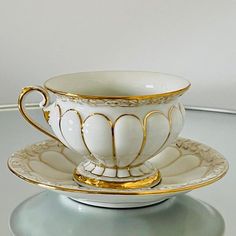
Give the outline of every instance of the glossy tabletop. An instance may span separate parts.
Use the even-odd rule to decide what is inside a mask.
[[[229,171],[223,179],[216,183],[206,187],[192,191],[188,195],[196,199],[202,200],[207,203],[218,211],[224,220],[224,224],[225,230],[224,236],[229,236],[236,235],[236,226],[235,222],[236,214],[236,192],[235,188],[236,170],[236,161],[235,157],[236,153],[236,115],[220,113],[199,111],[187,111],[186,122],[184,129],[180,135],[186,138],[190,138],[206,144],[214,148],[223,154],[228,159],[230,167]],[[27,198],[43,190],[36,186],[28,184],[10,173],[7,167],[7,160],[11,153],[27,145],[47,138],[36,130],[28,125],[22,118],[17,110],[2,110],[0,112],[0,149],[1,153],[0,176],[1,198],[0,205],[0,235],[9,236],[10,232],[8,228],[8,223],[10,215],[14,208]],[[41,120],[41,115],[39,110],[36,109],[31,111],[34,116]],[[139,227],[143,226],[147,227],[147,224],[139,218]],[[100,210],[94,207],[88,210],[99,214]],[[188,223],[187,218],[182,218],[181,224],[185,225]],[[122,235],[126,232],[124,226],[122,226],[124,231]],[[191,231],[197,231],[194,226]],[[172,217],[174,217],[175,212],[172,211]],[[158,207],[155,205],[153,211]],[[119,232],[113,235],[120,235]],[[157,216],[157,221],[161,218]],[[106,222],[109,220],[106,217]],[[178,212],[175,213],[177,217]]]

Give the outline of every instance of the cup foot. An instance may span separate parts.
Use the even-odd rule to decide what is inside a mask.
[[[81,163],[75,170],[73,176],[75,181],[79,184],[83,186],[91,186],[97,188],[123,189],[132,189],[139,188],[152,187],[160,183],[161,177],[159,170],[153,168],[150,163],[144,163],[137,167],[133,167],[133,172],[131,167],[128,171],[129,175],[124,176],[122,175],[118,175],[118,173],[122,173],[127,171],[124,167],[123,169],[115,168],[108,168],[97,166],[93,163],[94,169],[97,167],[105,169],[102,174],[98,175],[93,172],[88,168],[89,164],[85,163]],[[138,170],[144,170],[145,168],[145,172],[138,172]],[[114,171],[116,174],[112,175],[110,174]],[[106,174],[107,171],[110,175]]]

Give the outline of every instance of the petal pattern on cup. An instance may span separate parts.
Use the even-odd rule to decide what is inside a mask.
[[[174,142],[179,134],[183,127],[183,122],[184,124],[183,117],[183,116],[180,110],[175,106],[174,106],[170,108],[169,113],[169,119],[171,123],[171,128],[170,135],[168,140],[168,144],[170,144]]]
[[[63,172],[66,173],[71,174],[73,171],[75,167],[75,166],[66,156],[59,152],[52,151],[48,151],[43,153],[40,155],[40,160],[44,163],[53,168]]]
[[[200,160],[197,156],[191,155],[185,155],[183,156],[164,168],[162,168],[160,169],[162,177],[163,176],[175,176],[189,171],[200,166]]]
[[[140,155],[132,164],[133,165],[141,164],[152,156],[156,155],[162,148],[166,142],[170,131],[170,127],[169,122],[165,115],[162,113],[158,111],[154,111],[147,114],[144,121],[144,125],[146,130],[146,141],[143,149]]]
[[[37,173],[39,175],[44,177],[46,176],[51,179],[56,180],[63,181],[67,180],[71,180],[72,179],[72,175],[67,173],[65,173],[56,169],[55,168],[48,165],[40,161],[36,160],[31,160],[29,163],[29,165],[33,171]]]
[[[50,113],[49,124],[51,127],[53,131],[60,141],[66,146],[68,146],[68,144],[64,138],[61,132],[60,127],[61,111],[61,109],[59,105],[55,105],[55,107],[51,109]]]
[[[184,122],[185,116],[185,109],[183,104],[181,103],[178,104],[179,108],[179,109],[182,115],[183,120]]]
[[[119,167],[123,167],[127,166],[138,157],[139,152],[141,149],[144,137],[142,124],[140,120],[136,116],[130,115],[124,115],[120,117],[119,117],[116,122],[114,128],[115,151],[116,152],[117,166]]]
[[[82,121],[80,115],[77,111],[73,110],[68,110],[62,115],[60,126],[61,124],[61,130],[64,137],[68,144],[67,146],[72,149],[78,152],[83,156],[88,156],[89,154],[89,152],[86,147],[83,141],[81,133]]]
[[[149,160],[150,162],[154,164],[155,167],[159,169],[164,168],[172,163],[173,163],[179,158],[181,154],[179,150],[177,148],[170,146],[165,149],[153,158]]]
[[[85,120],[83,124],[83,129],[82,129],[85,142],[88,148],[95,158],[99,159],[105,166],[112,167],[116,165],[115,161],[113,159],[113,154],[112,133],[112,124],[110,120],[105,115],[96,113],[92,115],[91,115],[87,118]]]

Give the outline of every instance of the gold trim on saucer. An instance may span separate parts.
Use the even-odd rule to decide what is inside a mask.
[[[208,173],[200,178],[190,182],[171,185],[162,185],[162,183],[155,188],[138,189],[124,190],[115,189],[117,190],[108,189],[88,188],[82,187],[72,181],[73,176],[71,176],[71,184],[63,184],[51,182],[41,178],[40,175],[31,174],[32,170],[30,170],[27,164],[27,158],[38,155],[42,152],[55,147],[59,148],[60,152],[65,148],[62,144],[52,140],[48,140],[31,145],[13,154],[8,160],[7,164],[10,171],[18,177],[29,183],[54,191],[82,194],[80,195],[88,194],[111,195],[138,195],[142,196],[147,195],[160,195],[164,194],[171,195],[177,193],[185,192],[200,188],[211,184],[221,179],[227,173],[229,166],[228,162],[222,155],[212,148],[208,146],[190,139],[178,138],[175,147],[181,151],[188,151],[194,153],[207,163],[207,162],[211,163],[209,167],[212,173]]]
[[[27,178],[22,175],[17,173],[14,169],[11,168],[8,160],[8,167],[10,171],[18,177],[29,183],[51,190],[57,191],[68,192],[86,194],[92,194],[113,195],[151,195],[155,194],[159,195],[164,194],[171,194],[169,195],[176,193],[185,192],[197,189],[202,187],[207,186],[219,180],[225,176],[228,170],[228,168],[218,176],[210,179],[204,182],[198,184],[194,184],[170,189],[155,189],[149,190],[149,189],[141,191],[125,191],[127,192],[117,190],[117,191],[106,190],[78,188],[79,187],[69,188],[60,186],[56,186],[51,184],[43,183]]]
[[[121,182],[107,181],[97,179],[84,176],[78,173],[75,168],[73,175],[74,180],[79,184],[84,184],[98,188],[118,189],[120,190],[129,189],[135,189],[149,187],[159,184],[161,181],[161,175],[159,170],[157,170],[155,174],[147,177],[146,178],[134,181],[125,181]]]

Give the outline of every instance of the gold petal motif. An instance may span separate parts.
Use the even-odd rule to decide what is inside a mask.
[[[83,120],[79,112],[75,109],[70,109],[65,112],[62,115],[60,106],[57,103],[56,108],[57,106],[60,112],[59,123],[61,134],[64,138],[63,133],[61,127],[61,120],[62,118],[67,112],[72,111],[76,112],[78,116],[81,125],[81,129],[80,131],[84,145],[86,148],[89,154],[90,155],[86,157],[97,164],[102,164],[100,165],[106,166],[105,162],[103,162],[94,155],[88,146],[85,139],[83,130],[85,124],[88,119],[96,115],[102,116],[103,117],[107,120],[109,125],[111,129],[112,139],[112,150],[113,157],[112,155],[114,166],[112,167],[118,168],[116,148],[115,141],[115,133],[114,135],[115,126],[118,120],[123,117],[128,116],[132,116],[139,120],[141,124],[143,132],[143,140],[139,151],[138,152],[137,156],[128,164],[126,166],[122,166],[122,168],[124,168],[136,166],[135,162],[139,159],[144,149],[146,143],[147,133],[147,126],[148,118],[153,114],[160,114],[164,116],[168,120],[169,124],[169,132],[166,138],[163,142],[163,143],[154,153],[150,155],[146,158],[144,159],[148,159],[158,154],[166,145],[169,141],[171,135],[172,123],[172,118],[173,112],[176,108],[177,109],[179,110],[183,119],[183,115],[181,109],[180,104],[174,105],[171,106],[168,112],[167,116],[162,112],[158,110],[151,111],[146,114],[143,120],[143,121],[137,116],[133,114],[123,114],[116,118],[114,122],[107,116],[101,113],[94,113],[88,116]],[[69,144],[67,146],[71,148]]]

